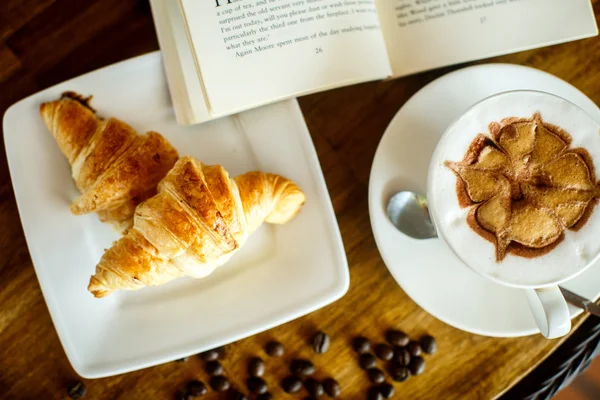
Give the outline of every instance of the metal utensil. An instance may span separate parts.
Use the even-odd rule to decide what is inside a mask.
[[[576,294],[564,288],[559,286],[559,287],[564,297],[567,302],[588,312],[596,316],[600,316],[600,306],[596,304],[590,300]]]
[[[402,191],[393,195],[388,202],[387,209],[387,215],[391,221],[398,230],[411,237],[417,239],[426,239],[438,237],[429,214],[426,197],[414,192],[408,191]]]

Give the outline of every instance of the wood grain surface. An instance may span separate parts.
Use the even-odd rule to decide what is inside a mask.
[[[367,205],[368,176],[376,147],[386,127],[399,108],[423,85],[464,64],[392,81],[368,83],[303,97],[300,102],[320,159],[339,223],[351,271],[351,286],[347,295],[335,303],[307,316],[228,346],[224,363],[228,375],[236,385],[245,390],[247,358],[257,354],[267,360],[267,382],[275,398],[303,398],[305,394],[285,395],[277,383],[287,372],[288,360],[298,356],[310,358],[317,365],[317,377],[334,376],[343,386],[343,399],[365,399],[369,382],[349,344],[354,335],[364,335],[376,342],[383,340],[384,331],[391,327],[402,329],[415,339],[426,332],[434,335],[439,341],[439,352],[428,358],[425,373],[396,386],[396,399],[490,399],[498,397],[559,346],[560,340],[548,341],[539,336],[511,339],[495,339],[465,333],[444,324],[422,310],[400,289],[388,272],[376,248],[370,227]],[[158,49],[153,23],[147,1],[100,0],[96,1],[64,0],[1,0],[0,5],[0,115],[15,101],[58,82],[115,62]],[[69,364],[54,329],[34,272],[19,219],[5,157],[0,157],[0,337],[0,399],[61,399],[66,397],[66,385],[78,377]],[[552,73],[576,86],[594,101],[600,103],[600,37],[480,61],[513,63],[530,66]],[[193,356],[187,363],[174,362],[110,378],[85,381],[90,399],[171,399],[187,380],[197,378],[207,382],[202,360]],[[317,328],[328,332],[332,338],[331,350],[322,355],[314,355],[306,341]],[[262,348],[271,337],[283,342],[287,354],[281,359],[267,358]],[[593,0],[596,17],[600,19],[600,0]],[[211,390],[205,399],[222,398]],[[575,327],[583,320],[578,317]]]

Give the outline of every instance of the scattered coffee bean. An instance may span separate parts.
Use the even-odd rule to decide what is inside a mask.
[[[191,400],[192,398],[193,397],[186,392],[187,391],[179,390],[181,391],[177,391],[176,394],[175,399],[178,400]]]
[[[420,345],[418,342],[412,341],[406,347],[409,352],[410,352],[411,356],[419,356],[422,354],[422,350]]]
[[[379,387],[379,390],[383,397],[387,399],[392,397],[395,393],[395,389],[393,385],[389,383],[385,382],[386,383],[382,383]]]
[[[310,378],[306,380],[305,379],[304,386],[310,395],[316,398],[321,397],[324,393],[324,389],[323,384],[315,379],[311,378]]]
[[[288,376],[282,380],[281,385],[283,389],[286,393],[296,393],[300,391],[301,390],[303,385],[301,380],[297,377],[293,376]]]
[[[393,360],[397,363],[403,366],[408,366],[411,357],[410,353],[406,348],[402,347],[396,347]]]
[[[421,347],[424,352],[428,354],[434,354],[437,350],[437,344],[436,339],[429,335],[424,335],[420,340]]]
[[[284,350],[283,345],[279,342],[275,341],[271,341],[266,344],[265,349],[266,353],[270,356],[275,357],[280,357],[284,354]]]
[[[78,381],[70,384],[67,390],[68,394],[68,396],[72,399],[81,399],[85,396],[87,392],[87,388],[83,382]]]
[[[224,371],[224,369],[222,365],[219,361],[215,360],[206,363],[205,369],[206,373],[212,376],[214,376],[223,375]]]
[[[367,373],[371,382],[378,384],[384,382],[385,378],[384,372],[377,368],[371,368],[367,370]]]
[[[295,375],[300,377],[312,375],[315,371],[315,367],[313,363],[308,360],[302,359],[296,359],[291,362],[290,371]]]
[[[394,351],[392,347],[386,344],[380,343],[375,346],[374,349],[375,354],[381,359],[386,361],[390,360],[393,356],[394,355]]]
[[[408,368],[395,362],[392,362],[389,366],[388,371],[390,375],[394,381],[402,382],[409,378],[410,374],[410,372]]]
[[[200,381],[196,380],[190,380],[186,385],[186,391],[190,396],[195,397],[202,396],[206,394],[207,393],[207,389],[204,383]]]
[[[422,357],[418,356],[414,357],[412,357],[408,367],[412,375],[418,375],[422,373],[425,367],[425,361]]]
[[[364,353],[360,355],[359,359],[359,363],[360,367],[366,370],[366,369],[373,368],[376,366],[376,359],[372,354],[368,353]]]
[[[381,392],[380,392],[378,387],[374,386],[372,386],[368,391],[368,397],[367,395],[368,400],[380,400],[383,398]]]
[[[213,361],[218,359],[220,355],[216,348],[211,350],[209,350],[202,353],[200,353],[200,358],[205,361]]]
[[[409,342],[409,337],[404,332],[396,330],[390,330],[386,332],[386,340],[391,344],[395,346],[399,346],[402,347],[406,346]]]
[[[216,350],[218,354],[220,359],[224,359],[226,354],[226,348],[225,346],[221,346],[215,349]]]
[[[334,398],[338,397],[341,393],[341,388],[339,384],[335,379],[331,378],[328,378],[323,381],[323,386],[325,391],[330,397]]]
[[[222,376],[213,376],[210,380],[210,385],[214,390],[218,392],[222,392],[227,391],[230,387],[230,383],[228,379]]]
[[[370,341],[366,338],[364,337],[356,337],[353,341],[353,347],[356,352],[360,354],[365,353],[370,351],[371,347]]]
[[[233,389],[234,390],[231,390],[229,395],[228,397],[232,400],[248,400],[248,397],[243,393],[237,390]]]
[[[330,337],[325,333],[321,331],[319,331],[313,336],[312,343],[313,349],[316,353],[320,354],[324,353],[329,349],[330,343]]]
[[[189,358],[190,357],[185,357],[183,358],[181,358],[174,361],[178,362],[187,362]]]
[[[262,394],[268,391],[267,383],[261,378],[256,376],[253,376],[247,379],[247,386],[250,392],[254,393],[255,394]]]
[[[260,395],[255,399],[260,400],[272,400],[273,398],[273,396],[268,392],[267,392]]]
[[[259,377],[264,375],[265,368],[265,364],[263,360],[258,357],[254,357],[250,360],[248,369],[250,375],[253,376]]]

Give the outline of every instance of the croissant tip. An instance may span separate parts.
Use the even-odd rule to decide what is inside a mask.
[[[92,277],[88,286],[87,290],[93,294],[95,298],[101,298],[106,296],[112,293],[112,290],[108,290],[103,285],[93,281],[96,279]]]
[[[67,99],[76,101],[94,113],[96,113],[96,110],[92,107],[91,107],[90,103],[93,97],[92,95],[86,97],[76,92],[72,91],[66,91],[61,94],[61,100]]]
[[[85,211],[76,203],[73,204],[69,206],[70,210],[74,215],[78,215],[85,214]]]
[[[48,123],[53,113],[52,108],[54,106],[53,102],[44,102],[39,105],[39,110],[40,114],[46,123]]]
[[[112,291],[94,290],[93,291],[89,291],[94,295],[95,298],[102,298],[112,293]]]

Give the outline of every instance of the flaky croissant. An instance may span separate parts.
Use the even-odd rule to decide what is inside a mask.
[[[151,132],[144,135],[138,135],[133,128],[118,119],[112,118],[106,120],[98,117],[88,103],[89,99],[67,91],[59,100],[40,104],[40,113],[56,140],[60,149],[67,158],[72,168],[72,176],[78,189],[82,194],[71,206],[71,211],[75,214],[97,212],[102,221],[109,222],[119,230],[123,231],[132,225],[135,208],[139,203],[155,194],[157,184],[175,163],[178,157],[177,151],[159,133]]]
[[[158,193],[142,203],[136,209],[133,228],[104,253],[87,288],[96,297],[103,297],[116,290],[136,290],[148,285],[160,285],[180,276],[205,277],[229,259],[244,243],[249,235],[264,222],[282,224],[295,217],[305,200],[305,195],[294,182],[274,174],[259,172],[249,172],[231,179],[225,169],[218,165],[208,167],[191,157],[182,157],[158,186]]]

